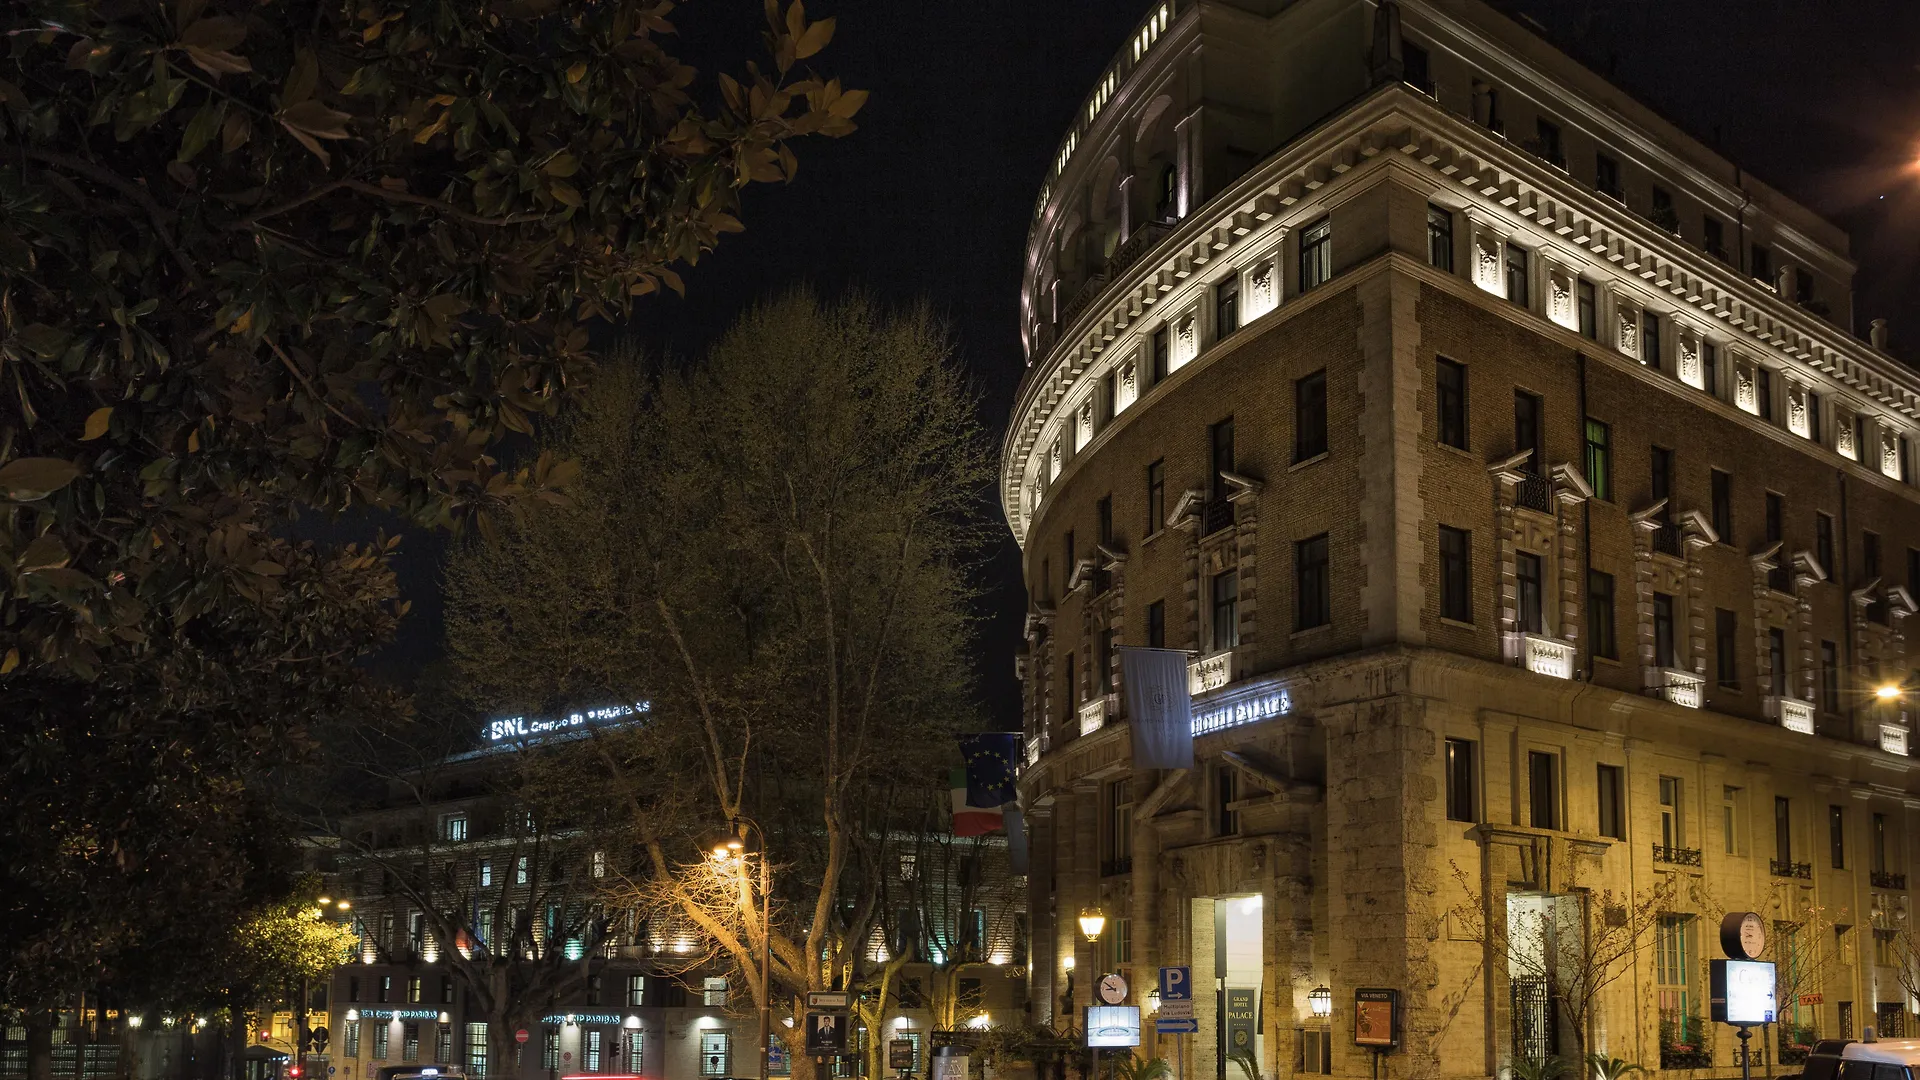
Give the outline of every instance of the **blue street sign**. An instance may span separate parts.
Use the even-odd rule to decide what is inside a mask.
[[[1159,972],[1159,993],[1162,1001],[1181,1000],[1191,1000],[1192,994],[1191,967],[1181,966],[1179,967],[1160,967]]]
[[[1162,1034],[1198,1034],[1198,1019],[1188,1019],[1159,1019],[1155,1021],[1157,1031]]]

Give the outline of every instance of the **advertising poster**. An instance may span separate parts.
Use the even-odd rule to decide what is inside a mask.
[[[1389,989],[1358,989],[1355,993],[1354,1018],[1354,1044],[1361,1047],[1391,1048],[1397,1045],[1397,991]]]

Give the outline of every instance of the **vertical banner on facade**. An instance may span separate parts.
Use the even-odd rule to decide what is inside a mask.
[[[1134,764],[1137,768],[1191,768],[1193,764],[1192,710],[1186,652],[1180,650],[1120,647],[1126,705],[1132,733]]]

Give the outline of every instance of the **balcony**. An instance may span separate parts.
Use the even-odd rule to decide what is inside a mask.
[[[1529,672],[1562,679],[1574,678],[1577,650],[1573,644],[1541,634],[1521,632],[1507,634],[1507,658]]]
[[[1811,880],[1811,863],[1784,861],[1777,859],[1770,859],[1770,871],[1773,876],[1778,877]]]
[[[1678,558],[1683,554],[1681,529],[1672,523],[1663,523],[1653,532],[1652,545],[1654,552]]]
[[[1221,688],[1234,681],[1236,673],[1234,661],[1234,649],[1228,648],[1189,662],[1190,695],[1196,697]]]
[[[1904,891],[1906,887],[1906,875],[1902,873],[1896,873],[1881,871],[1870,871],[1870,885],[1875,888]]]
[[[1904,726],[1882,723],[1880,727],[1879,746],[1882,751],[1901,756],[1908,756],[1908,731]]]
[[[1103,271],[1089,277],[1064,307],[1061,314],[1060,324],[1063,328],[1072,324],[1076,316],[1086,309],[1099,294],[1104,290],[1110,279],[1107,273]]]
[[[1522,471],[1520,480],[1515,486],[1515,506],[1543,513],[1551,513],[1550,484],[1546,478],[1531,472]]]
[[[1703,706],[1705,677],[1692,672],[1674,668],[1659,668],[1649,674],[1650,685],[1649,689],[1672,704],[1697,709]]]
[[[1127,241],[1115,250],[1109,262],[1110,274],[1117,277],[1173,230],[1171,224],[1163,221],[1150,221],[1135,229]]]
[[[1784,729],[1798,733],[1810,735],[1815,734],[1815,715],[1812,703],[1786,696],[1767,696],[1763,702],[1765,715],[1777,721]]]
[[[1208,535],[1232,527],[1235,523],[1235,509],[1233,504],[1224,498],[1215,498],[1207,501],[1204,505],[1202,525],[1202,535]]]
[[[1092,734],[1104,726],[1109,714],[1109,696],[1101,695],[1092,698],[1078,706],[1079,733],[1083,736]]]
[[[1670,865],[1700,867],[1702,863],[1702,854],[1700,849],[1667,846],[1655,843],[1652,847],[1654,862]]]
[[[1125,856],[1103,860],[1101,864],[1101,877],[1121,876],[1131,873],[1133,860],[1131,856]]]

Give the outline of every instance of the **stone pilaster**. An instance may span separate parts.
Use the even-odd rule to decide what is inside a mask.
[[[1362,641],[1369,646],[1392,642],[1424,644],[1420,619],[1425,593],[1420,574],[1424,558],[1419,530],[1425,506],[1419,487],[1424,452],[1419,397],[1427,380],[1420,375],[1420,325],[1417,317],[1418,283],[1395,272],[1368,279],[1355,288],[1363,315],[1358,334],[1363,360],[1359,383],[1364,485],[1358,516],[1366,576],[1361,588],[1361,603],[1367,617]]]

